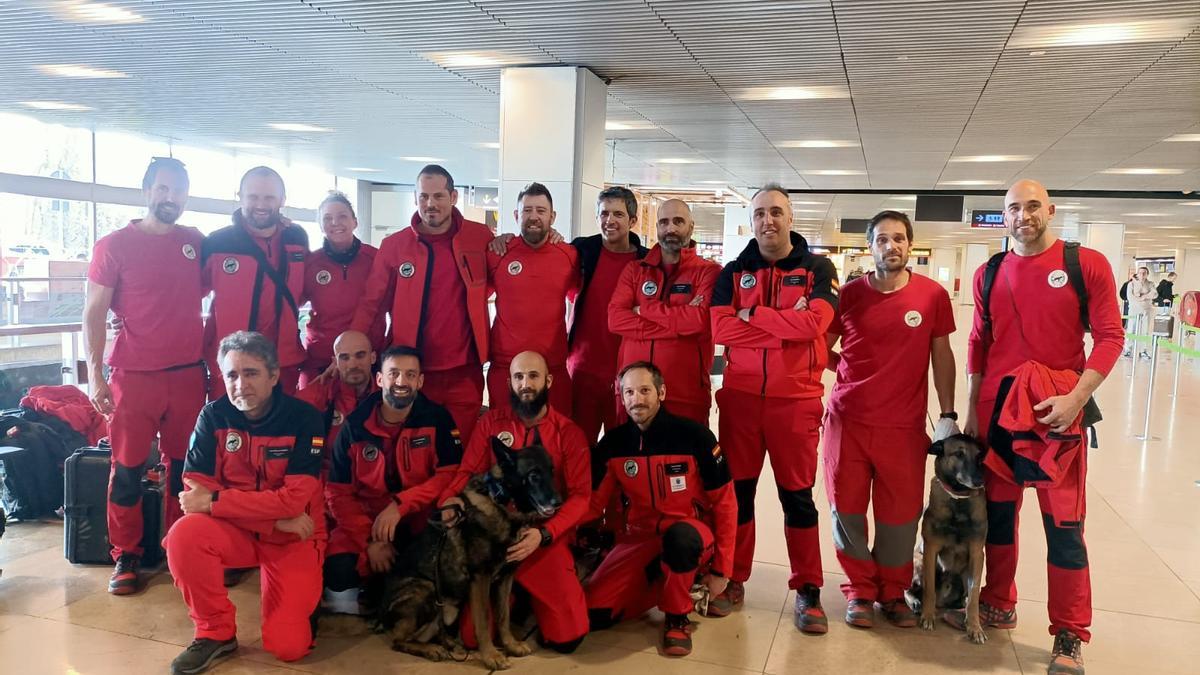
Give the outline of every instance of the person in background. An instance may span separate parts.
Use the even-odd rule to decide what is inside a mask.
[[[1175,295],[1174,286],[1177,276],[1173,271],[1168,273],[1166,277],[1158,282],[1156,304],[1161,307],[1169,307],[1173,305],[1174,295]]]

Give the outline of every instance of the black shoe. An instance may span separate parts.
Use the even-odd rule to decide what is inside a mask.
[[[128,595],[133,594],[141,590],[141,585],[138,570],[140,563],[139,555],[126,553],[119,556],[109,582],[108,591],[114,595]]]
[[[254,571],[255,568],[226,568],[224,571],[223,583],[226,588],[230,588],[239,584]]]
[[[828,632],[828,622],[820,601],[820,588],[812,584],[808,584],[797,591],[795,605],[794,624],[801,632],[812,635],[821,635]]]
[[[196,639],[178,656],[174,659],[171,665],[171,675],[192,675],[204,672],[220,661],[233,655],[239,646],[235,637],[225,641],[220,641],[204,638]]]

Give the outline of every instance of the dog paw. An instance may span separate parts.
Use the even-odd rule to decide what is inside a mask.
[[[494,670],[505,670],[511,668],[511,664],[506,656],[497,651],[487,654],[480,654],[479,658],[482,664],[489,669]]]
[[[513,657],[522,657],[530,655],[533,649],[523,642],[514,640],[513,642],[502,645],[504,652]]]
[[[986,643],[988,638],[986,633],[982,628],[977,626],[978,627],[968,628],[967,633],[968,639],[975,644],[979,644],[981,645]]]
[[[935,630],[937,619],[936,615],[927,615],[922,613],[919,618],[919,625],[922,630],[929,631]]]
[[[427,658],[432,661],[442,661],[449,660],[453,657],[448,650],[441,646],[435,645],[430,648],[426,653]]]

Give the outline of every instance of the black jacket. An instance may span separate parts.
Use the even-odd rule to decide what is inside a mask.
[[[577,319],[572,322],[568,337],[568,347],[573,344],[577,320],[581,314],[591,280],[596,270],[603,245],[603,235],[598,234],[590,236],[575,238],[570,244],[576,248],[579,256],[582,274],[581,288],[575,301],[573,315]],[[648,254],[649,249],[641,245],[640,239],[635,233],[630,232],[630,242],[634,248],[637,259],[643,259]]]

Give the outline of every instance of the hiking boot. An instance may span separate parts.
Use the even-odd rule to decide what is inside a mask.
[[[725,590],[719,595],[709,599],[704,615],[709,617],[718,618],[729,616],[736,608],[744,603],[744,585],[740,582],[728,581]]]
[[[685,656],[691,653],[692,649],[691,631],[692,627],[686,614],[667,614],[664,623],[662,643],[664,654],[670,656]]]
[[[1005,611],[995,607],[981,600],[979,612],[981,628],[991,627],[1009,630],[1015,628],[1017,624],[1017,618],[1015,608]],[[966,610],[954,610],[943,613],[943,620],[949,625],[960,631],[966,631]]]
[[[1081,651],[1081,639],[1070,631],[1064,629],[1059,631],[1054,640],[1050,663],[1047,670],[1048,675],[1084,675],[1085,671]]]
[[[108,591],[114,595],[128,595],[136,593],[141,589],[141,585],[138,570],[140,563],[140,555],[124,553],[119,556],[109,582]]]
[[[795,604],[794,625],[803,633],[813,635],[821,635],[827,633],[828,629],[827,618],[821,606],[820,597],[820,588],[812,584],[807,584],[801,589],[797,591]]]
[[[880,603],[880,608],[888,622],[897,627],[902,628],[911,628],[917,626],[917,618],[915,614],[903,599],[896,599],[891,601]]]
[[[868,629],[873,627],[874,619],[874,603],[870,600],[856,598],[849,601],[846,612],[845,619],[846,623],[854,627]]]
[[[236,637],[221,641],[205,638],[196,639],[178,656],[174,659],[171,665],[171,675],[192,675],[204,672],[220,661],[232,656],[238,647]]]
[[[246,579],[256,568],[226,568],[224,571],[223,584],[226,588],[230,588],[236,586]]]

